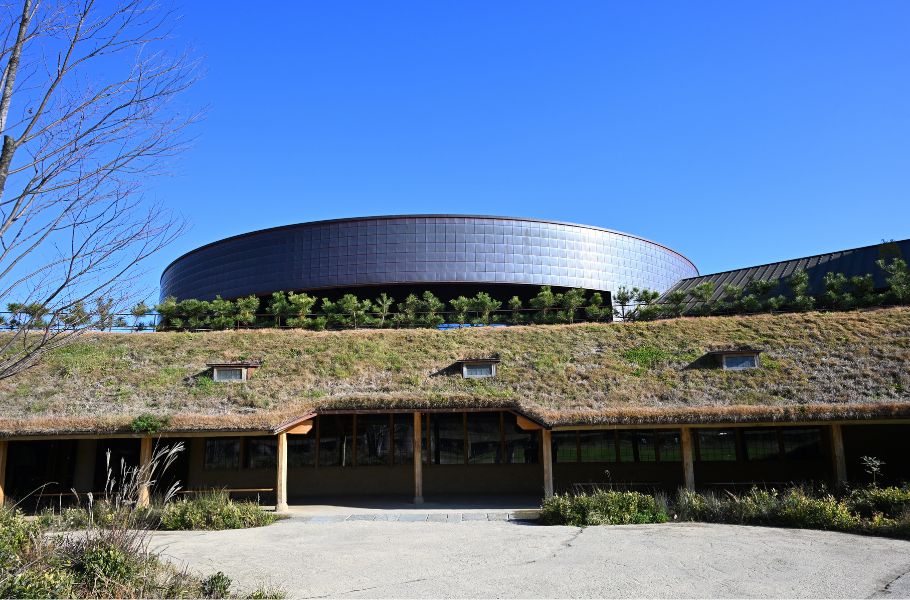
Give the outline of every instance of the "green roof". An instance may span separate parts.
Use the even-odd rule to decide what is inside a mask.
[[[166,415],[173,430],[263,430],[313,410],[439,408],[511,408],[553,425],[584,423],[641,423],[808,420],[910,416],[910,307],[852,312],[688,318],[652,322],[479,328],[456,330],[367,330],[324,332],[273,329],[199,333],[87,334],[70,346],[54,350],[38,366],[0,383],[0,435],[126,430],[137,414]],[[762,366],[759,370],[727,371],[712,367],[704,357],[711,351],[743,347],[760,348]],[[249,382],[219,385],[211,380],[206,362],[259,360],[263,363]],[[496,355],[501,359],[496,379],[463,379],[453,365],[464,357]]]

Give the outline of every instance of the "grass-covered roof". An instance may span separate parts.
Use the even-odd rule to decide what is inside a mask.
[[[454,330],[371,330],[320,332],[293,330],[261,330],[200,333],[88,334],[72,345],[54,351],[34,368],[0,383],[0,435],[128,429],[137,415],[156,414],[173,429],[268,429],[309,410],[391,408],[512,407],[552,425],[575,423],[705,422],[910,416],[910,308],[892,308],[856,312],[687,318],[654,322],[533,326]],[[752,346],[763,351],[761,369],[730,372],[704,366],[702,358],[709,351]],[[250,381],[238,384],[214,383],[205,365],[208,361],[259,359],[263,363]],[[460,357],[500,356],[496,379],[464,379],[451,367]]]

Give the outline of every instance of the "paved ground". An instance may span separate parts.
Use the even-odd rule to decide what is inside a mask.
[[[680,524],[578,528],[541,526],[499,520],[430,522],[319,520],[297,516],[265,528],[216,532],[156,532],[152,546],[166,557],[203,575],[222,569],[243,589],[269,583],[283,588],[293,597],[868,597],[910,597],[910,542],[815,531],[697,524]]]

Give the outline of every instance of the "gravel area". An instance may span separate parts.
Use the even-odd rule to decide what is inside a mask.
[[[155,532],[151,546],[163,556],[202,575],[221,570],[234,579],[237,589],[250,589],[262,584],[280,586],[292,597],[462,598],[477,597],[910,597],[910,542],[818,531],[701,524],[678,524],[579,528],[551,527],[500,520],[317,520],[295,517],[264,528],[215,532]]]

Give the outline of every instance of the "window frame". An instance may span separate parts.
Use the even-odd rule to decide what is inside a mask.
[[[754,369],[758,369],[760,365],[758,353],[749,353],[747,354],[725,354],[721,356],[721,362],[723,370],[737,371],[741,371]],[[734,360],[744,360],[746,359],[751,360],[751,364],[747,365],[729,366],[727,361]]]
[[[212,376],[214,381],[220,383],[234,383],[247,381],[247,375],[248,371],[246,367],[238,366],[217,366],[212,368],[213,372]],[[237,378],[219,378],[220,374],[228,371],[239,371],[241,377]]]

